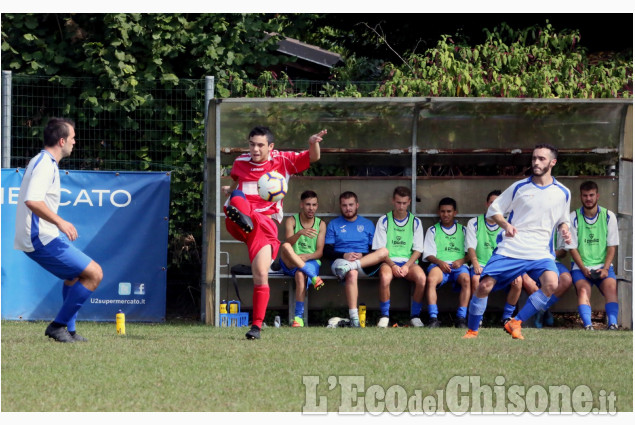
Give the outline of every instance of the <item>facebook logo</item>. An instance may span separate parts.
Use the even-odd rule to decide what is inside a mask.
[[[131,293],[131,283],[129,282],[120,282],[118,288],[118,294],[122,296],[130,295]]]
[[[145,284],[143,283],[135,283],[134,288],[134,294],[137,295],[145,295]]]

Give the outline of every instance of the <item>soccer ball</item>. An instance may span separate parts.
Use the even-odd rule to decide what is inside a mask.
[[[264,174],[259,179],[257,183],[258,192],[261,198],[270,202],[277,202],[283,199],[286,195],[288,186],[285,177],[276,171],[272,171]]]

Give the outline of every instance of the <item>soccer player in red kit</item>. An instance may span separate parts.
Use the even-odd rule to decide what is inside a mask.
[[[234,238],[247,244],[254,282],[253,303],[253,316],[251,329],[246,333],[246,339],[258,339],[269,299],[268,272],[273,259],[277,257],[279,246],[277,223],[281,222],[283,217],[282,200],[275,202],[264,201],[258,194],[257,183],[260,177],[267,172],[276,171],[288,180],[291,175],[305,171],[311,163],[320,160],[320,143],[327,131],[323,130],[309,138],[309,149],[301,152],[282,152],[274,149],[274,137],[268,127],[254,127],[249,134],[249,153],[242,154],[234,161],[230,175],[235,182],[233,186],[224,188],[229,197],[225,205],[226,223],[227,230]]]

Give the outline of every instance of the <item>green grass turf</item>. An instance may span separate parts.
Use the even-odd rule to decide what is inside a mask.
[[[63,344],[54,342],[43,335],[47,323],[3,321],[1,329],[2,367],[2,411],[289,411],[300,412],[305,404],[304,375],[318,376],[317,397],[326,396],[328,411],[337,411],[341,403],[341,385],[329,390],[328,377],[333,376],[363,376],[365,388],[378,384],[385,390],[395,384],[402,386],[409,397],[419,389],[424,397],[445,389],[452,376],[480,376],[481,384],[493,386],[497,375],[505,378],[504,386],[567,385],[571,388],[584,384],[592,389],[596,407],[601,390],[617,395],[616,411],[633,411],[633,335],[631,331],[595,332],[567,329],[524,329],[525,341],[514,340],[500,328],[483,328],[476,340],[462,340],[464,331],[452,328],[426,329],[403,328],[329,329],[319,327],[301,328],[265,328],[261,341],[244,340],[245,328],[215,328],[196,323],[176,322],[161,324],[127,323],[127,336],[116,336],[114,323],[78,323],[78,331],[89,339],[88,343]]]

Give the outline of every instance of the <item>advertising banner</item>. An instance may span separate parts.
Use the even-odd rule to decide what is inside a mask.
[[[169,172],[60,171],[61,201],[58,214],[76,227],[79,237],[72,243],[102,266],[104,277],[102,283],[79,311],[77,320],[106,321],[114,320],[119,308],[125,313],[127,320],[153,322],[165,320],[167,251],[170,179]],[[13,248],[17,202],[24,169],[1,169],[1,318],[11,320],[53,320],[61,306],[63,281],[46,271],[22,252]]]

